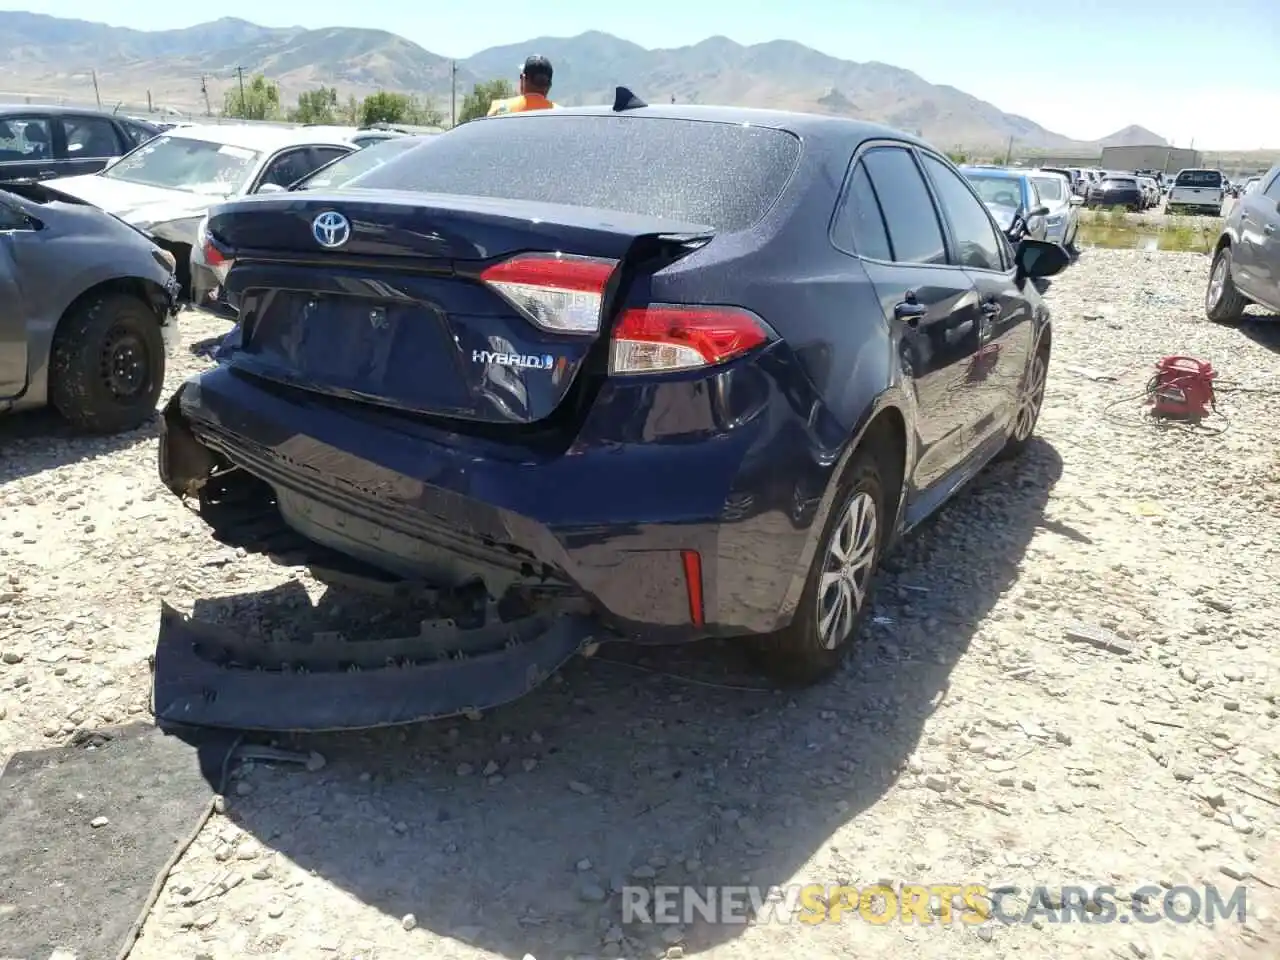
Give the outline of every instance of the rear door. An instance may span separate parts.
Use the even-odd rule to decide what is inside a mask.
[[[96,173],[102,170],[110,160],[120,156],[132,148],[111,119],[100,115],[88,114],[84,115],[64,114],[54,118],[55,133],[63,147],[64,159],[58,164],[63,176],[76,176]]]
[[[21,209],[7,200],[0,198],[0,398],[11,398],[22,394],[26,388],[28,355],[27,338],[27,318],[19,284],[20,277],[13,251],[14,245],[30,239],[31,225]]]
[[[1017,283],[1012,249],[969,184],[940,158],[926,153],[921,157],[949,230],[948,258],[951,263],[964,269],[978,293],[980,315],[977,351],[970,364],[964,381],[981,415],[973,425],[973,443],[980,443],[1005,427],[1016,406],[1019,385],[1034,345],[1029,303]]]
[[[23,180],[47,180],[61,175],[56,155],[53,123],[48,115],[36,113],[18,113],[0,116],[0,182]]]
[[[931,487],[962,462],[969,451],[973,424],[982,419],[985,402],[978,396],[968,372],[979,347],[981,315],[974,283],[964,271],[949,265],[942,224],[913,152],[904,145],[874,145],[856,158],[837,225],[837,237],[859,254],[895,336],[904,370],[908,371],[915,400],[918,456],[910,482],[917,491]]]

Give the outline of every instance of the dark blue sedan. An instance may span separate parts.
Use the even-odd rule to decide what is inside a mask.
[[[194,497],[218,536],[294,537],[317,566],[436,597],[441,619],[412,639],[299,646],[228,635],[168,614],[156,665],[158,713],[197,723],[265,729],[317,729],[407,722],[497,704],[524,693],[573,654],[601,640],[665,643],[744,636],[782,680],[811,683],[829,674],[855,642],[881,555],[996,456],[1018,454],[1030,441],[1041,408],[1051,347],[1049,315],[1031,282],[1066,266],[1062,248],[1029,239],[1012,248],[974,188],[941,153],[900,132],[847,119],[731,108],[635,105],[622,96],[616,108],[573,108],[470,122],[387,161],[347,189],[255,196],[213,208],[206,229],[206,261],[216,264],[240,319],[217,367],[186,382],[166,408],[159,470],[174,494]]]

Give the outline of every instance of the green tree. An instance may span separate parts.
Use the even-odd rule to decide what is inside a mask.
[[[962,165],[968,163],[968,158],[967,154],[958,150],[948,152],[948,156],[951,161],[957,165]]]
[[[224,116],[248,120],[264,120],[277,119],[280,115],[280,96],[278,84],[270,81],[262,74],[256,74],[242,86],[237,81],[225,94],[223,112]]]
[[[379,123],[402,124],[421,126],[440,126],[444,119],[442,112],[429,100],[422,100],[406,94],[380,91],[365,98],[361,105],[359,123],[364,126],[371,126]]]
[[[465,96],[458,114],[458,122],[463,123],[477,118],[486,116],[493,101],[513,96],[514,91],[510,83],[503,78],[475,84],[472,91]]]
[[[298,95],[297,106],[290,114],[290,120],[300,123],[323,124],[335,124],[339,111],[337,89],[329,87],[321,87]]]

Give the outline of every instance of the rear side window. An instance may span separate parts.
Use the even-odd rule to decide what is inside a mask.
[[[1179,173],[1175,185],[1179,186],[1202,187],[1219,187],[1222,183],[1222,175],[1216,171],[1198,171],[1192,170]]]
[[[411,191],[547,202],[671,218],[711,226],[726,232],[745,229],[761,219],[780,195],[797,164],[801,145],[791,133],[771,128],[686,120],[608,116],[557,116],[550,110],[541,115],[471,121],[445,133],[350,182],[351,187]]]
[[[854,169],[846,199],[837,219],[835,230],[837,245],[850,248],[859,255],[867,258],[888,261],[892,260],[892,254],[880,206],[865,168],[860,161]]]
[[[946,264],[946,257],[942,231],[932,200],[919,169],[910,153],[903,148],[876,148],[867,152],[863,158],[870,181],[881,204],[893,254],[893,260],[897,262],[923,264]]]

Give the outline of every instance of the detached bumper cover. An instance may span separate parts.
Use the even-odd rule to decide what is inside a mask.
[[[420,636],[378,641],[349,641],[335,634],[317,634],[312,641],[269,643],[259,638],[249,640],[218,626],[193,621],[164,604],[155,656],[152,708],[157,720],[196,726],[267,732],[318,732],[375,728],[432,720],[503,705],[529,693],[601,633],[598,624],[577,613],[547,614],[465,630],[445,620],[424,624]],[[267,654],[273,662],[266,666],[253,661]]]

